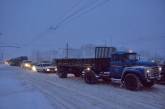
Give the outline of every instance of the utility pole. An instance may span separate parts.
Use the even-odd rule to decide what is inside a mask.
[[[0,60],[1,61],[3,61],[4,56],[3,49],[1,49],[3,47],[0,47],[0,57],[1,55]],[[4,34],[0,32],[0,40],[1,38],[1,36]],[[0,41],[1,44],[1,40]]]
[[[64,58],[66,58],[66,59],[70,57],[69,54],[70,51],[75,49],[69,47],[69,43],[67,42],[65,46],[65,48],[58,48],[62,50],[63,50]]]
[[[67,41],[66,48],[66,54],[65,58],[68,58],[69,56],[69,45]]]

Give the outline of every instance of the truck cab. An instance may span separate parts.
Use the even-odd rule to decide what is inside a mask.
[[[138,60],[137,54],[135,53],[121,52],[117,52],[112,54],[111,63],[110,71],[111,73],[112,71],[111,76],[117,79],[120,79],[122,74],[122,70],[123,71],[125,67],[127,67],[135,65],[135,64]]]
[[[133,90],[138,88],[139,87],[138,84],[142,85],[146,87],[150,87],[154,85],[154,81],[159,79],[160,78],[161,68],[157,64],[150,62],[146,62],[140,61],[140,57],[138,56],[136,52],[129,52],[123,51],[120,51],[113,53],[111,59],[111,65],[109,70],[110,72],[110,77],[113,78],[117,79],[121,79],[122,83],[129,89],[131,89]]]

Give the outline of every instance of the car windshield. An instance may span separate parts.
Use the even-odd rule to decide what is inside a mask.
[[[32,63],[32,61],[26,61],[23,63]]]
[[[43,64],[44,67],[52,65],[50,64]]]

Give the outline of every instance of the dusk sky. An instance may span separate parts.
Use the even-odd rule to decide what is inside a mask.
[[[0,45],[15,45],[21,48],[0,48],[4,50],[8,54],[18,55],[22,55],[35,49],[46,50],[56,49],[65,47],[66,42],[69,42],[69,45],[74,48],[78,48],[84,44],[94,44],[98,45],[107,43],[107,45],[119,47],[130,48],[138,52],[143,51],[151,53],[152,55],[157,54],[161,56],[165,57],[165,0],[0,0]]]

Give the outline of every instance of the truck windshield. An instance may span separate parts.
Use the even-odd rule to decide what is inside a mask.
[[[127,54],[127,59],[133,61],[137,61],[138,59],[138,58],[136,54],[129,54],[128,56]]]

